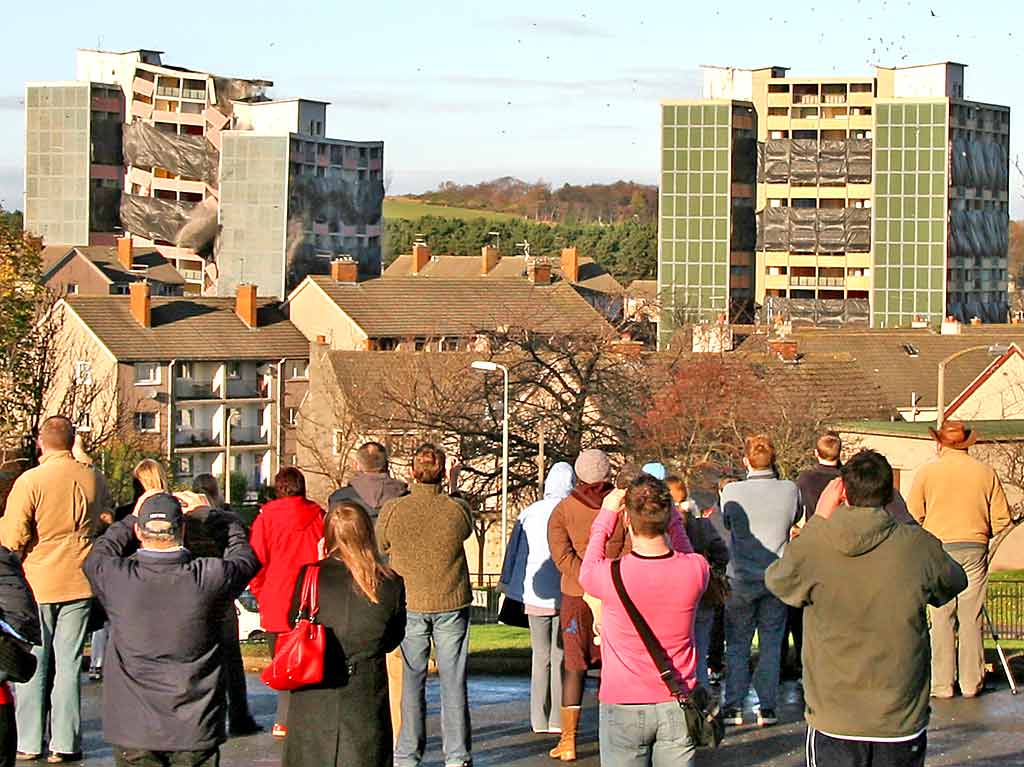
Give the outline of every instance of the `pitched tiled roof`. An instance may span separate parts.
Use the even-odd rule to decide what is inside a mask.
[[[74,246],[68,245],[55,245],[45,245],[40,252],[41,269],[44,274],[50,270],[55,265],[64,259],[74,248]]]
[[[144,247],[132,247],[132,257],[134,269],[130,270],[125,269],[118,259],[117,248],[112,246],[89,246],[76,248],[76,250],[95,264],[112,282],[132,282],[142,279],[147,279],[173,285],[185,285],[185,280],[172,264],[154,248]]]
[[[524,256],[503,256],[488,274],[482,274],[481,257],[448,255],[435,255],[416,276],[411,273],[412,255],[399,255],[383,272],[384,278],[404,277],[458,279],[472,279],[479,278],[493,280],[528,279],[527,260]],[[600,292],[620,294],[624,288],[610,273],[589,257],[579,257],[579,278],[574,284]],[[552,262],[552,276],[557,282],[563,278],[558,260]]]
[[[657,280],[645,280],[637,279],[630,283],[626,291],[627,295],[636,298],[642,298],[652,300],[656,299],[658,295],[658,285]]]
[[[607,322],[569,285],[536,286],[526,280],[424,279],[417,277],[396,277],[375,279],[354,284],[337,282],[326,276],[309,276],[309,280],[319,286],[370,338],[424,336],[465,336],[506,327],[520,327],[566,333],[586,331],[604,333],[612,330]]]
[[[69,306],[119,361],[216,360],[267,360],[285,358],[306,358],[309,353],[309,342],[284,315],[275,299],[258,299],[258,327],[250,328],[235,314],[235,298],[152,297],[152,328],[145,328],[137,323],[130,311],[130,298],[126,296],[72,296],[65,299]]]
[[[964,327],[961,335],[942,336],[926,329],[902,330],[816,330],[798,331],[791,337],[797,341],[799,353],[809,356],[841,352],[849,355],[865,380],[873,382],[884,394],[887,402],[893,410],[911,408],[911,396],[916,393],[918,407],[928,409],[936,407],[939,362],[958,351],[978,346],[984,347],[968,353],[947,365],[944,396],[947,406],[963,391],[1013,342],[1024,345],[1024,326],[993,325],[977,327]],[[762,351],[766,349],[766,335],[755,334],[748,337],[739,348],[746,351]]]

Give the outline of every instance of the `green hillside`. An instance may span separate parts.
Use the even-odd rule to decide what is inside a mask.
[[[413,220],[428,216],[464,220],[486,219],[505,220],[517,219],[521,217],[512,214],[489,211],[429,204],[416,200],[400,197],[389,197],[384,200],[383,207],[383,214],[386,219],[400,219]]]

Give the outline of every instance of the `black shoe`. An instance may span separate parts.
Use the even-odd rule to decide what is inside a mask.
[[[758,727],[765,727],[772,726],[778,723],[778,718],[774,709],[765,708],[758,711],[757,721]]]
[[[241,737],[253,735],[264,731],[263,727],[257,723],[254,719],[250,718],[236,724],[232,724],[229,729],[231,737]]]
[[[732,708],[723,710],[722,718],[723,724],[727,726],[741,726],[744,722],[742,709],[738,708]]]

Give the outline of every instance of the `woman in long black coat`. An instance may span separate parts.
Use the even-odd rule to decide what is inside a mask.
[[[304,567],[298,576],[292,606],[293,621],[298,609],[306,567],[319,567],[319,619],[326,629],[325,671],[323,684],[293,692],[288,717],[288,735],[284,744],[283,767],[354,767],[392,767],[393,737],[390,716],[385,654],[399,646],[404,637],[406,618],[404,584],[381,560],[370,519],[360,505],[344,501],[331,506],[325,518],[325,558],[317,564]]]

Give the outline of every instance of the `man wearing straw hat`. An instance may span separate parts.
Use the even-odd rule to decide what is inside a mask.
[[[938,698],[952,698],[957,680],[963,697],[974,697],[981,693],[984,682],[983,610],[987,584],[989,542],[1012,523],[1002,484],[993,468],[968,455],[968,450],[977,440],[976,432],[957,421],[945,421],[938,430],[929,429],[936,442],[937,458],[918,469],[908,500],[909,511],[925,529],[941,540],[945,549],[966,571],[969,586],[959,596],[942,607],[929,609],[932,656],[931,696]]]

